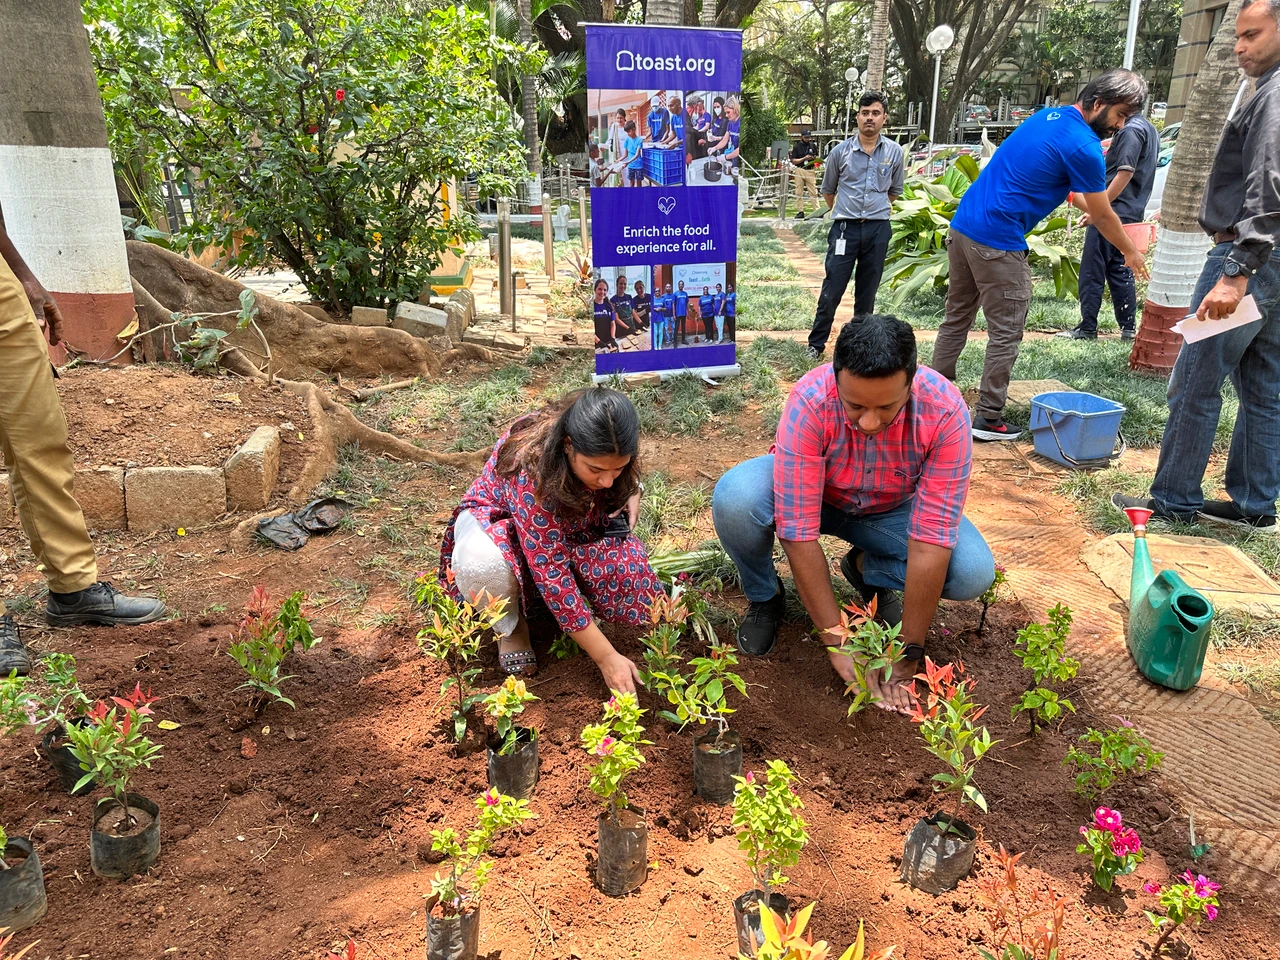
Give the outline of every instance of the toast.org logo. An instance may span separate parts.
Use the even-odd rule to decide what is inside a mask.
[[[699,73],[708,78],[714,76],[716,65],[714,58],[696,57],[653,57],[638,55],[628,50],[621,50],[617,53],[615,67],[618,72],[637,71],[665,71]]]

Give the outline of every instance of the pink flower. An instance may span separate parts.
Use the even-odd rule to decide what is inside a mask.
[[[1111,839],[1112,851],[1117,857],[1123,857],[1141,850],[1141,842],[1137,833],[1131,828],[1125,828],[1113,834]]]
[[[1206,916],[1207,920],[1211,922],[1215,920],[1218,914],[1218,908],[1212,904],[1208,904],[1205,908]]]
[[[1114,834],[1120,831],[1122,827],[1122,818],[1120,812],[1104,807],[1100,807],[1096,809],[1094,822],[1099,829],[1105,830]]]
[[[495,787],[495,789],[491,789],[484,794],[484,801],[487,806],[492,807],[499,805],[501,799],[499,794]]]
[[[335,90],[335,99],[339,102],[343,102],[345,98],[346,94],[344,89],[339,88]]]
[[[616,744],[616,739],[610,736],[605,736],[595,751],[597,755],[602,756],[612,755]]]
[[[606,702],[606,707],[611,710],[618,710],[619,704],[616,695]]]
[[[1153,895],[1158,895],[1162,889],[1161,885],[1155,881],[1148,881],[1142,888],[1144,892]]]
[[[1082,825],[1079,828],[1080,835],[1087,836],[1089,829],[1087,826]]]
[[[744,778],[745,782],[750,785],[755,783],[755,775],[753,771],[748,771]]]
[[[1194,884],[1195,879],[1191,871],[1188,868],[1181,877],[1184,881],[1189,884]]]
[[[1209,880],[1203,875],[1198,875],[1193,885],[1196,896],[1204,898],[1212,897],[1220,889],[1220,885]]]

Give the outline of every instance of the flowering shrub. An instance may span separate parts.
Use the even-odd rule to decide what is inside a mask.
[[[482,668],[471,665],[479,654],[483,632],[493,627],[505,615],[506,598],[493,598],[483,592],[468,601],[456,601],[433,573],[422,573],[415,580],[414,596],[416,603],[427,608],[428,624],[418,635],[419,646],[427,655],[444,663],[451,674],[441,685],[441,695],[453,688],[456,693],[456,702],[452,714],[455,741],[461,742],[466,736],[468,711],[477,703],[485,699],[485,695],[471,692],[472,682]],[[454,574],[451,568],[448,575],[451,586]]]
[[[783,870],[796,864],[808,837],[805,822],[798,813],[804,806],[794,789],[795,776],[782,760],[770,760],[763,778],[749,771],[745,776],[735,777],[737,785],[733,802],[734,810],[733,825],[739,829],[736,836],[740,850],[745,850],[755,889],[768,894],[772,887],[788,882]]]
[[[1061,931],[1064,924],[1066,899],[1058,896],[1051,886],[1047,889],[1033,888],[1028,896],[1020,884],[1016,866],[1024,854],[1009,854],[1001,845],[994,859],[1002,875],[986,875],[978,882],[983,904],[992,914],[991,926],[1001,948],[1000,957],[980,948],[979,952],[985,960],[1059,960]]]
[[[1079,739],[1080,746],[1073,745],[1064,757],[1063,765],[1073,765],[1075,769],[1075,789],[1077,793],[1091,800],[1096,798],[1121,778],[1151,771],[1159,767],[1164,755],[1153,748],[1149,741],[1138,732],[1131,722],[1121,718],[1122,727],[1104,732],[1089,728]],[[1096,748],[1097,754],[1090,752],[1089,747]]]
[[[989,607],[999,600],[1002,586],[1007,583],[1006,568],[999,564],[995,564],[995,574],[992,585],[978,598],[982,605],[982,610],[977,630],[980,635],[983,631]]]
[[[85,773],[72,790],[78,790],[95,780],[110,790],[119,804],[127,810],[125,799],[133,773],[140,767],[150,768],[152,760],[157,758],[163,748],[143,735],[142,728],[151,722],[152,710],[150,705],[158,700],[135,684],[135,689],[127,698],[111,697],[114,704],[109,709],[105,702],[97,702],[87,714],[88,723],[84,725],[69,725],[66,730],[70,750]]]
[[[852,660],[856,681],[848,684],[845,693],[854,693],[854,698],[848,710],[848,716],[860,711],[876,701],[868,689],[867,676],[874,671],[882,671],[884,683],[890,680],[893,666],[904,657],[905,643],[900,639],[901,624],[886,627],[875,620],[877,598],[873,597],[865,607],[850,602],[840,613],[840,624],[831,630],[844,640],[840,647],[828,647],[828,650],[849,656]]]
[[[604,705],[603,723],[588,725],[583,731],[581,740],[588,754],[600,758],[591,773],[590,788],[603,801],[607,812],[617,821],[619,813],[628,806],[627,796],[621,788],[622,781],[645,761],[638,746],[652,743],[639,737],[645,729],[637,723],[645,711],[639,708],[635,694],[615,692]]]
[[[755,957],[759,960],[829,960],[833,949],[824,941],[814,941],[811,933],[804,934],[815,903],[809,903],[788,920],[765,908],[761,910],[761,926],[765,941],[759,945]],[[860,920],[857,940],[841,955],[840,960],[890,960],[896,947],[892,946],[872,953],[866,952],[863,924]]]
[[[1045,684],[1062,683],[1075,677],[1079,668],[1079,662],[1065,655],[1065,643],[1073,619],[1069,608],[1060,603],[1048,611],[1049,626],[1034,622],[1020,630],[1015,640],[1015,654],[1033,675],[1033,685],[1011,709],[1011,718],[1024,711],[1029,715],[1032,737],[1036,733],[1038,726],[1053,722],[1061,717],[1065,711],[1076,712],[1073,703],[1060,695]]]
[[[924,681],[927,687],[927,698],[921,698],[918,689],[910,720],[920,725],[920,732],[928,751],[946,764],[951,769],[934,775],[935,791],[942,793],[954,792],[956,798],[955,809],[942,833],[958,818],[964,803],[968,801],[986,813],[987,805],[981,792],[972,782],[974,768],[994,743],[985,725],[980,728],[975,725],[988,708],[978,706],[968,697],[974,681],[957,679],[964,674],[963,664],[958,662],[941,667],[925,656],[925,673],[917,675],[916,680]]]
[[[499,831],[510,829],[535,815],[527,809],[528,800],[516,800],[491,788],[475,800],[478,815],[476,827],[469,833],[464,844],[451,827],[431,831],[432,842],[431,849],[444,854],[448,864],[448,872],[437,874],[430,884],[445,916],[456,916],[462,914],[464,906],[477,900],[492,867],[492,862],[483,859]]]
[[[268,696],[293,708],[296,704],[280,692],[280,685],[292,676],[281,676],[280,669],[285,658],[298,644],[307,652],[320,641],[313,633],[309,621],[301,609],[308,598],[304,592],[296,592],[282,602],[278,610],[273,613],[271,599],[267,589],[255,586],[244,617],[236,628],[235,640],[228,649],[228,655],[248,673],[248,679],[236,689],[248,688],[252,691],[251,702],[254,706],[263,706]]]
[[[501,687],[495,692],[484,698],[485,710],[487,714],[495,718],[497,733],[500,740],[499,755],[509,755],[518,743],[518,729],[514,721],[524,710],[527,704],[539,698],[527,692],[525,681],[514,676],[508,676]]]
[[[1153,882],[1144,885],[1143,890],[1149,894],[1158,896],[1160,905],[1165,909],[1164,917],[1149,910],[1144,912],[1158,936],[1151,954],[1152,960],[1158,957],[1165,944],[1178,928],[1185,924],[1197,925],[1202,921],[1214,921],[1218,914],[1220,885],[1207,879],[1203,874],[1194,876],[1189,869],[1182,876],[1183,883],[1175,884],[1162,889],[1160,884]]]
[[[71,654],[51,653],[44,657],[39,678],[17,676],[15,672],[0,680],[0,737],[5,736],[28,724],[43,728],[50,726],[66,726],[68,722],[82,718],[92,703],[77,684],[75,659]]]
[[[1103,890],[1109,892],[1112,888],[1115,877],[1130,874],[1143,859],[1142,846],[1139,836],[1133,828],[1123,826],[1120,811],[1101,806],[1096,809],[1092,824],[1080,826],[1079,831],[1085,840],[1077,846],[1077,853],[1091,853],[1094,881]]]

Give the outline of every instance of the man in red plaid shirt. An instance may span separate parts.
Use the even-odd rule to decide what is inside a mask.
[[[719,538],[736,565],[750,609],[738,629],[737,646],[745,654],[761,656],[771,653],[786,605],[785,590],[772,562],[775,535],[786,553],[801,600],[826,644],[839,647],[840,612],[818,535],[837,536],[853,546],[840,562],[841,572],[867,602],[876,597],[878,617],[891,626],[900,623],[906,654],[886,684],[876,672],[867,674],[868,689],[884,708],[908,713],[911,698],[901,683],[915,674],[939,599],[971,600],[981,595],[995,579],[992,554],[978,531],[962,514],[969,483],[972,449],[971,424],[966,405],[955,386],[930,368],[917,366],[914,333],[909,325],[891,316],[870,315],[848,322],[838,337],[832,363],[814,368],[792,388],[770,454],[741,463],[721,476],[713,497],[713,518]],[[850,657],[831,653],[832,666],[847,683],[857,680]]]

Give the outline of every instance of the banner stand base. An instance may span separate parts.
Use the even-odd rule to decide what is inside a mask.
[[[737,376],[741,374],[740,364],[735,364],[700,367],[690,367],[631,373],[593,374],[592,379],[593,385],[606,383],[615,377],[621,379],[623,383],[653,383],[655,376],[660,381],[690,374],[706,380]]]

